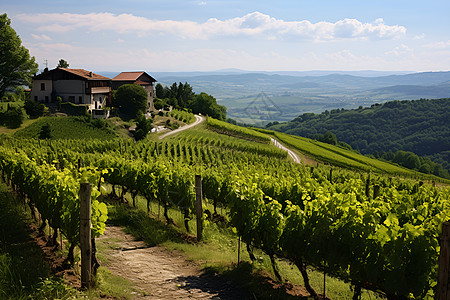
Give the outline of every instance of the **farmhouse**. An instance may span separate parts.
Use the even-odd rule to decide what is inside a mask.
[[[31,99],[41,102],[48,105],[56,105],[58,96],[64,102],[69,102],[78,105],[86,106],[88,111],[91,112],[93,117],[101,117],[106,118],[109,114],[109,110],[103,110],[106,106],[111,104],[111,90],[116,89],[124,84],[139,84],[148,92],[148,107],[151,111],[153,107],[154,89],[154,83],[156,80],[145,72],[123,72],[112,79],[83,69],[58,68],[50,70],[46,69],[43,73],[34,76],[31,94]]]
[[[83,69],[56,68],[51,70],[46,70],[33,78],[33,84],[30,98],[46,104],[57,103],[57,97],[61,97],[62,102],[70,102],[74,104],[87,106],[87,109],[94,114],[110,103],[111,97],[111,79]]]
[[[146,90],[148,94],[148,110],[152,110],[153,106],[154,92],[154,83],[157,81],[153,77],[142,71],[136,72],[123,72],[118,75],[112,79],[112,88],[115,90],[122,85],[127,84],[138,84],[142,86]]]

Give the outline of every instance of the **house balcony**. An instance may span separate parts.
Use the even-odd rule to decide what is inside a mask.
[[[107,94],[111,92],[111,88],[109,87],[92,87],[90,88],[86,88],[86,94]]]

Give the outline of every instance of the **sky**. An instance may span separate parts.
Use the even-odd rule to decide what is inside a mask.
[[[71,68],[82,68],[96,72],[141,70],[150,72],[193,71],[211,71],[234,68],[253,71],[364,70],[393,71],[450,71],[450,1],[382,0],[315,0],[240,1],[198,0],[131,0],[127,1],[105,0],[79,0],[75,1],[49,0],[1,0],[0,13],[7,13],[13,27],[42,69],[47,65],[50,69],[55,67],[61,57],[69,62]]]

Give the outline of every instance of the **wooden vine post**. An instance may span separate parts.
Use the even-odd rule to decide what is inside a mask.
[[[203,220],[202,199],[202,182],[201,175],[195,175],[195,181],[196,199],[195,206],[196,210],[197,228],[197,239],[198,241],[202,240]]]
[[[92,265],[91,261],[92,257],[91,232],[91,188],[90,183],[81,183],[80,186],[80,237],[81,259],[81,283],[83,288],[90,288],[91,283],[92,269]]]
[[[440,255],[439,259],[438,282],[438,288],[436,300],[446,300],[450,299],[450,222],[444,222],[442,228],[442,233],[440,241]]]

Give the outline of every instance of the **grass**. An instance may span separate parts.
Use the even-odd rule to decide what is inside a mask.
[[[168,226],[163,221],[158,219],[158,202],[151,202],[150,218],[146,212],[146,200],[138,195],[135,209],[126,205],[109,205],[109,223],[125,227],[126,231],[150,245],[160,245],[171,251],[181,251],[186,258],[200,264],[204,271],[222,275],[225,280],[231,280],[239,284],[241,288],[252,291],[257,299],[292,299],[286,292],[283,285],[277,284],[275,288],[269,283],[274,277],[269,257],[259,250],[255,250],[257,261],[251,262],[244,243],[241,243],[240,263],[238,267],[238,239],[235,233],[228,226],[207,222],[203,233],[204,239],[199,243],[186,242],[187,233],[184,227],[182,213],[175,209],[169,209],[169,215],[178,226]],[[353,294],[349,284],[337,279],[326,276],[326,295],[332,299],[351,299]],[[284,281],[300,285],[304,284],[300,273],[296,267],[284,259],[278,259],[277,262]],[[323,273],[309,268],[308,272],[311,283],[318,293],[323,293]],[[372,292],[363,291],[362,299],[383,299]],[[195,220],[190,220],[191,235],[196,235]],[[127,193],[126,197],[131,204],[131,197]],[[212,210],[211,206],[207,203],[206,208]],[[163,218],[161,209],[159,218]],[[106,190],[110,190],[107,185]],[[226,214],[225,209],[222,213]]]
[[[98,270],[96,282],[97,288],[87,291],[87,295],[89,299],[101,299],[105,298],[122,299],[132,299],[134,294],[137,294],[137,290],[134,288],[134,284],[130,281],[119,276],[113,275],[107,268],[102,266]]]
[[[258,131],[272,135],[290,147],[302,154],[306,154],[317,160],[337,166],[350,169],[357,170],[388,174],[396,176],[403,176],[411,178],[418,178],[428,180],[432,180],[446,183],[450,183],[450,181],[433,175],[425,174],[386,162],[368,157],[355,152],[332,145],[324,143],[311,139],[263,129],[257,129]]]
[[[45,261],[43,252],[39,246],[31,239],[29,230],[27,226],[31,219],[30,212],[11,195],[4,184],[0,183],[0,217],[0,298],[17,299],[66,299],[76,297],[79,293],[65,284],[61,279],[52,276],[49,265]]]
[[[28,138],[38,138],[43,125],[48,124],[50,125],[52,139],[84,139],[89,138],[104,139],[111,139],[117,137],[117,134],[105,124],[103,120],[92,120],[86,117],[41,117],[28,126],[14,133],[14,136]]]
[[[11,135],[20,130],[25,128],[25,127],[29,126],[38,120],[36,119],[25,119],[24,121],[19,128],[16,128],[12,129],[2,126],[0,126],[0,134],[2,134]]]

